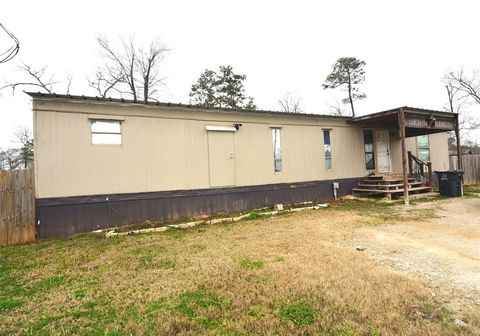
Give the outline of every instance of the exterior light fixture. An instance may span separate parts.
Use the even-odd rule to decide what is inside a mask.
[[[426,119],[428,127],[433,128],[431,127],[435,127],[435,123],[436,119],[433,115],[431,115]]]

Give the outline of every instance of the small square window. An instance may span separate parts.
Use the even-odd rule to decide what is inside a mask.
[[[92,144],[120,145],[122,144],[121,121],[97,120],[93,120],[91,126]]]

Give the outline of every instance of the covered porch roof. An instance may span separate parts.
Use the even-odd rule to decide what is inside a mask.
[[[457,114],[448,112],[438,111],[405,106],[380,112],[352,118],[349,122],[355,124],[367,127],[382,127],[396,129],[400,128],[400,111],[403,110],[405,131],[405,137],[409,137],[455,130],[457,117]]]
[[[409,191],[407,165],[407,154],[405,138],[454,130],[457,142],[458,165],[461,170],[460,142],[458,119],[458,114],[446,112],[416,108],[405,106],[399,108],[353,118],[348,122],[366,127],[381,127],[393,129],[398,129],[402,148],[402,161],[404,200],[405,204],[409,205]]]

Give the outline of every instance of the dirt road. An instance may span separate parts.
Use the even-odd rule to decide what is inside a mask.
[[[391,269],[416,277],[427,280],[434,292],[444,294],[452,299],[451,304],[460,308],[466,300],[480,305],[480,198],[458,198],[416,205],[415,208],[435,209],[435,217],[421,221],[416,221],[377,226],[365,226],[354,229],[351,245],[364,248],[366,253]],[[403,210],[408,212],[408,207]]]

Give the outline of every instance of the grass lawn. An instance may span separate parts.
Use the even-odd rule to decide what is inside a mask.
[[[212,226],[201,226],[186,230],[118,237],[108,239],[92,234],[76,236],[72,239],[44,241],[31,245],[0,248],[0,335],[319,335],[442,335],[475,334],[475,330],[454,326],[452,317],[454,312],[421,281],[389,271],[361,252],[346,248],[341,242],[348,239],[351,228],[363,225],[376,225],[402,220],[421,220],[435,215],[431,212],[420,210],[407,213],[390,203],[353,201],[327,209],[308,211],[280,216]],[[479,318],[472,311],[469,323],[479,328]]]

